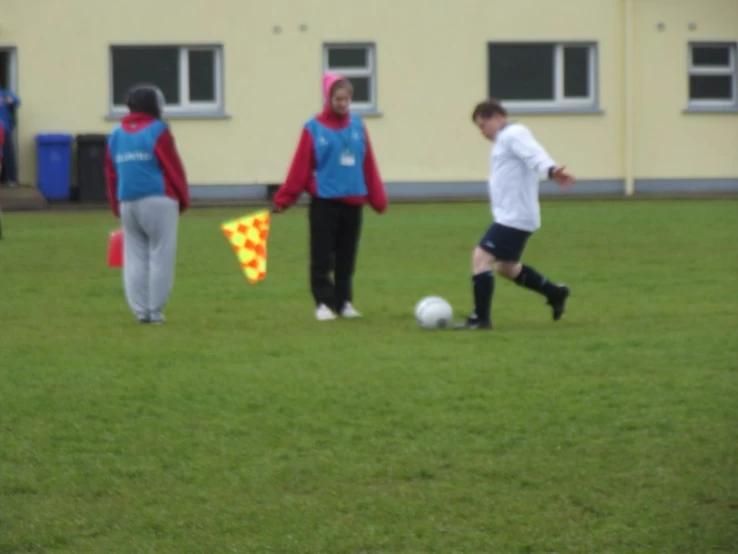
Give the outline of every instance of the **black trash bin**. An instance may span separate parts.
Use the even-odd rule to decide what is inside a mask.
[[[105,170],[105,159],[107,135],[101,134],[85,134],[76,136],[77,150],[77,162],[78,200],[82,202],[107,202],[107,188]]]

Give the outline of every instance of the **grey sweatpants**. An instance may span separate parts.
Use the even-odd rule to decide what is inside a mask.
[[[179,212],[179,202],[165,196],[153,196],[131,201],[125,201],[120,203],[120,215],[124,237],[123,284],[128,303],[133,313],[139,321],[163,321],[162,312],[166,305],[172,289],[175,269]]]

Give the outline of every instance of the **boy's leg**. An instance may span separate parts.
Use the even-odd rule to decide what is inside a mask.
[[[138,206],[136,202],[122,202],[120,206],[120,218],[124,235],[123,240],[124,257],[123,262],[123,280],[125,295],[131,311],[140,322],[147,322],[149,317],[148,306],[149,293],[148,288],[149,254],[149,246],[148,239],[138,220]]]
[[[320,198],[312,198],[309,207],[310,245],[310,276],[311,290],[316,306],[323,304],[335,311],[335,286],[331,279],[330,273],[335,269],[335,245],[338,226],[338,219],[337,204]]]
[[[546,277],[531,267],[523,264],[517,264],[517,268],[510,272],[511,278],[516,284],[534,291],[546,297],[548,305],[552,306],[554,322],[559,320],[563,314],[566,301],[570,293],[569,287],[565,285],[560,285],[553,283]]]
[[[494,258],[482,249],[478,247],[474,250],[473,265],[473,275],[472,279],[475,310],[469,321],[475,320],[476,325],[481,328],[491,328],[492,324],[491,309],[495,286],[495,280],[493,272],[491,268]]]
[[[362,225],[362,208],[358,206],[348,206],[341,206],[341,214],[335,246],[336,250],[335,279],[335,295],[336,307],[339,313],[347,302],[352,302],[353,298],[352,280],[354,275]]]
[[[474,311],[464,322],[457,326],[458,329],[492,329],[491,308],[495,285],[495,281],[492,267],[495,260],[492,250],[494,229],[495,225],[491,225],[474,251],[472,262],[472,287],[474,302]]]
[[[546,297],[549,305],[553,308],[553,319],[558,321],[563,313],[566,300],[569,294],[569,288],[563,285],[557,285],[531,267],[523,264],[520,261],[528,239],[532,233],[501,226],[496,231],[495,236],[496,245],[495,254],[497,260],[494,266],[499,274],[513,281],[518,285],[534,291]]]
[[[173,287],[176,263],[179,214],[179,203],[173,199],[163,196],[141,199],[141,222],[149,238],[150,272],[148,278],[149,301],[148,306],[150,320],[154,323],[159,323],[164,321],[163,311],[167,304]]]

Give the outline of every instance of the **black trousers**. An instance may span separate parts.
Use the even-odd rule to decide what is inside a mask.
[[[362,207],[348,205],[339,201],[317,198],[312,198],[309,207],[310,243],[310,281],[312,294],[317,305],[322,303],[335,310],[340,310],[345,302],[351,302],[353,295],[352,284],[362,225]]]
[[[2,168],[0,171],[0,183],[18,183],[18,175],[17,164],[14,140],[14,132],[8,132],[6,129],[5,138],[5,143],[3,151],[2,162]]]

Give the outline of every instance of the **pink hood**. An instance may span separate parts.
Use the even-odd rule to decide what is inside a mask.
[[[330,100],[330,92],[333,85],[337,82],[346,79],[339,75],[332,73],[326,73],[323,77],[323,88],[324,100],[327,104]]]

